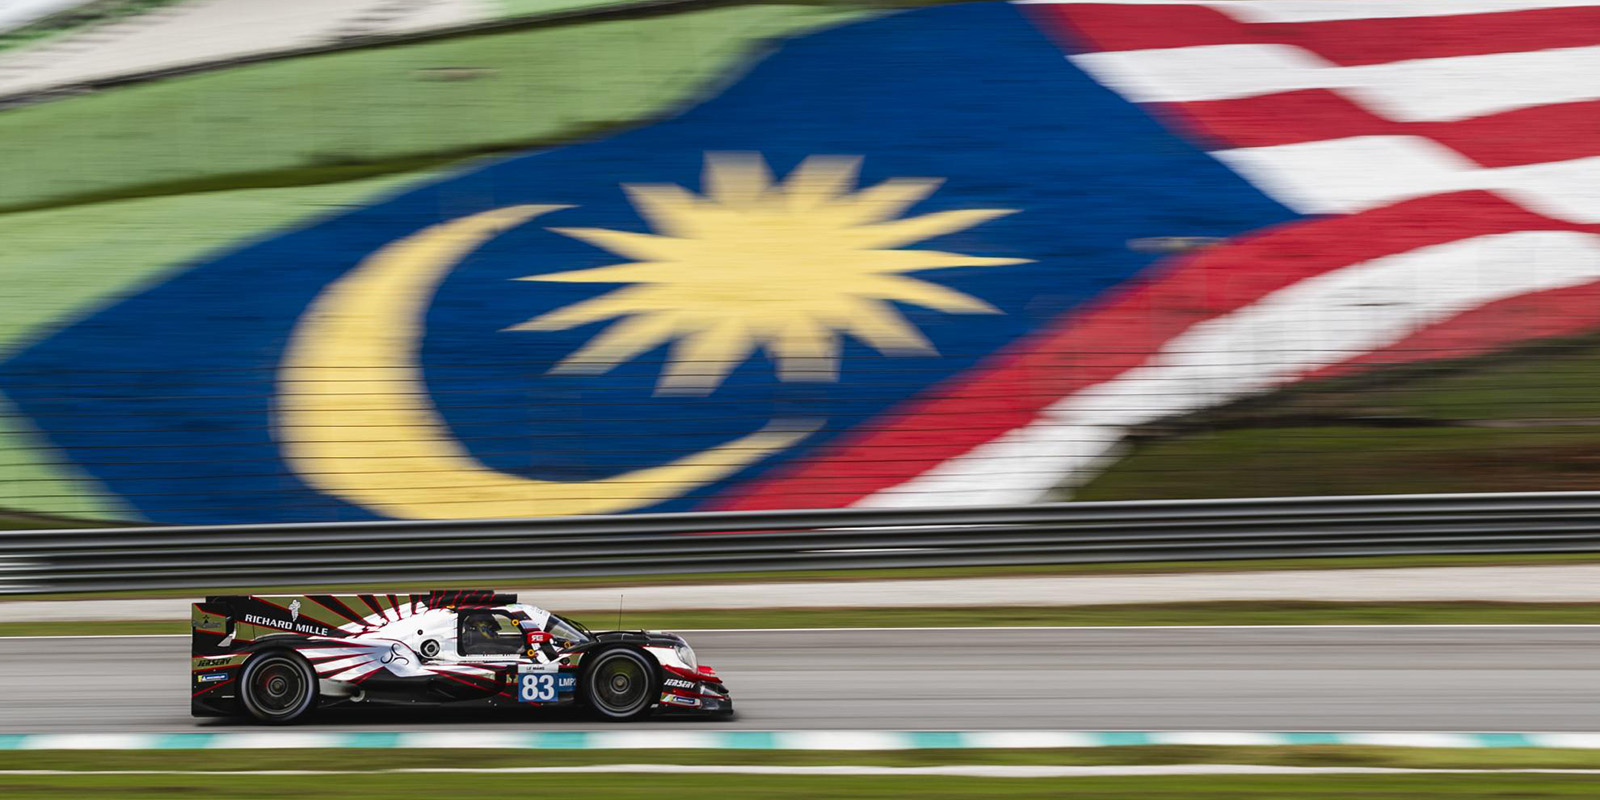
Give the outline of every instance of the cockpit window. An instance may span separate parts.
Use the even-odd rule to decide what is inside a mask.
[[[523,638],[517,621],[507,614],[483,611],[461,612],[459,622],[459,651],[463,656],[518,655],[523,651]]]
[[[557,639],[572,643],[581,643],[589,640],[587,633],[578,626],[559,616],[552,614],[546,624],[546,631],[551,634]]]

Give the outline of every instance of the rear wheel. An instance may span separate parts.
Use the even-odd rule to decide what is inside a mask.
[[[293,652],[278,651],[257,655],[246,663],[241,677],[240,698],[247,711],[257,720],[270,724],[287,724],[300,720],[316,706],[318,695],[317,675],[305,659]]]
[[[583,686],[583,690],[587,705],[603,718],[619,721],[637,719],[648,715],[660,690],[656,666],[650,658],[636,650],[620,648],[601,652],[589,664]]]

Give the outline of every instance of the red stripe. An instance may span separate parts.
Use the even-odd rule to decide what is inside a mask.
[[[478,690],[490,692],[495,691],[498,684],[494,681],[487,678],[479,678],[475,676],[459,676],[444,672],[433,672],[434,676],[444,678]],[[482,680],[482,683],[475,683],[476,680]]]
[[[191,698],[197,697],[202,694],[212,691],[223,686],[226,686],[236,682],[236,676],[225,681],[209,684],[196,691],[192,692]]]
[[[1074,50],[1123,51],[1231,44],[1280,44],[1303,48],[1338,66],[1359,66],[1411,60],[1520,52],[1600,44],[1600,7],[1559,8],[1447,16],[1342,20],[1291,23],[1246,23],[1205,5],[1145,5],[1065,3],[1028,6],[1050,32]]]
[[[1489,192],[1463,192],[1417,199],[1355,215],[1299,221],[1251,235],[1235,242],[1158,265],[1148,277],[1134,280],[1094,306],[1065,316],[1046,330],[990,357],[977,367],[940,384],[819,451],[782,466],[768,477],[737,487],[710,506],[737,509],[843,506],[909,479],[1034,420],[1048,404],[1140,365],[1173,337],[1200,321],[1226,314],[1301,280],[1376,258],[1471,237],[1525,230],[1591,230],[1538,216]]]
[[[1582,334],[1600,329],[1600,282],[1521,295],[1480,306],[1421,330],[1391,345],[1307,374],[1306,378],[1320,378],[1352,373],[1372,367],[1481,355],[1497,351],[1510,343]]]
[[[1448,16],[1347,20],[1252,26],[1272,31],[1274,40],[1306,48],[1341,66],[1389,63],[1412,59],[1442,58],[1600,45],[1600,7],[1576,7]]]
[[[1218,10],[1205,6],[1188,4],[1140,5],[1072,3],[1024,6],[1036,22],[1074,52],[1138,50],[1255,42],[1257,35],[1249,26]]]
[[[375,674],[384,670],[384,665],[380,663],[375,663],[368,665],[356,665],[344,670],[340,670],[337,674],[341,674],[360,667],[361,666],[371,666],[366,672],[344,680],[344,682],[349,682],[360,683]]]
[[[1412,135],[1430,138],[1463,154],[1484,167],[1497,167],[1568,160],[1600,155],[1600,100],[1540,106],[1458,121],[1431,123],[1404,123],[1383,119],[1339,94],[1328,90],[1305,90],[1238,99],[1151,105],[1157,112],[1178,123],[1207,150],[1270,146],[1371,135]]]

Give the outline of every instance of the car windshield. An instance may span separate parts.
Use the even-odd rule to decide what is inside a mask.
[[[552,613],[546,627],[547,631],[560,639],[565,639],[575,642],[586,642],[593,638],[592,634],[581,624]]]

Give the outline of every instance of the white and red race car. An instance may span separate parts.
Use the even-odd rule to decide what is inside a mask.
[[[673,633],[642,631],[592,632],[576,622],[492,590],[444,590],[421,594],[382,594],[209,597],[192,608],[191,711],[196,716],[248,715],[270,725],[294,722],[323,707],[335,705],[580,706],[603,720],[634,720],[659,711],[730,717],[734,710],[728,691],[712,668],[699,665],[689,643]]]

